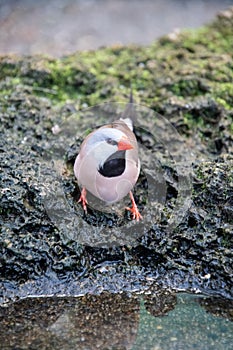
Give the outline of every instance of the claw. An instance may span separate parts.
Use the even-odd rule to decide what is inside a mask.
[[[138,209],[133,196],[132,192],[130,190],[130,197],[132,204],[132,208],[128,207],[126,207],[126,210],[129,210],[132,214],[132,219],[138,221],[143,219],[141,218],[143,218]]]
[[[80,199],[79,197],[78,203],[80,202],[82,203],[82,207],[83,207],[85,213],[87,214],[87,206],[88,202],[86,198],[86,190],[84,187],[81,192]]]

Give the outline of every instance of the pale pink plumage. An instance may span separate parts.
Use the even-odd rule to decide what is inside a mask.
[[[130,193],[137,181],[140,170],[140,162],[138,158],[138,149],[136,137],[131,129],[132,123],[129,118],[118,120],[108,125],[103,126],[89,134],[83,142],[81,146],[80,152],[75,161],[74,168],[74,172],[80,186],[91,193],[96,197],[108,203],[113,203],[118,201]],[[141,216],[134,201],[131,192],[131,197],[133,208],[126,208],[133,212],[133,217],[139,220]],[[121,174],[112,176],[112,171],[118,173],[122,169],[111,169],[105,165],[110,164],[119,165],[123,169]],[[80,199],[81,200],[85,211],[86,209],[85,190],[83,190]],[[114,160],[109,163],[105,163],[107,159],[111,159],[112,156]],[[106,166],[106,174],[100,171]],[[116,155],[120,157],[115,160],[114,156]]]

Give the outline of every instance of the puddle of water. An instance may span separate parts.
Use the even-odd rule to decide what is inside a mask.
[[[100,295],[88,295],[77,298],[37,298],[25,299],[4,307],[0,308],[1,327],[0,340],[3,350],[20,349],[115,349],[150,350],[168,349],[228,350],[232,349],[233,339],[233,301],[186,294],[172,294],[164,291],[160,291],[152,295],[133,295],[104,293]]]
[[[201,304],[205,304],[205,297],[184,294],[182,295],[177,295],[177,303],[174,309],[164,317],[153,317],[149,311],[142,304],[140,310],[140,319],[136,342],[132,348],[133,350],[146,349],[150,349],[157,350],[161,349],[172,350],[177,349],[192,350],[196,349],[201,350],[221,350],[231,350],[233,342],[233,323],[228,319],[220,316],[221,312],[221,305],[215,305],[216,309],[212,310],[220,315],[216,316],[207,311]],[[209,299],[210,309],[214,299]],[[231,307],[231,317],[233,310]]]

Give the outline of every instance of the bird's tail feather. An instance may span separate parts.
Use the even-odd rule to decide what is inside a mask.
[[[125,110],[123,111],[122,116],[120,119],[125,122],[130,129],[133,130],[133,124],[135,123],[136,119],[136,112],[134,106],[133,94],[132,89],[132,85],[130,88],[130,93],[129,102],[126,106]]]

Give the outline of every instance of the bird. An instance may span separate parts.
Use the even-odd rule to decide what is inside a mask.
[[[127,207],[124,209],[131,211],[132,219],[138,221],[143,218],[139,211],[133,195],[132,190],[136,183],[140,172],[140,162],[138,152],[138,146],[136,137],[133,131],[133,121],[128,115],[132,108],[132,92],[130,99],[130,104],[127,105],[126,109],[121,118],[100,127],[88,134],[80,146],[80,151],[75,160],[74,167],[74,173],[78,183],[81,188],[81,194],[78,202],[81,202],[84,211],[87,215],[87,191],[107,204],[111,204],[119,201],[129,194],[132,203],[132,207]]]

